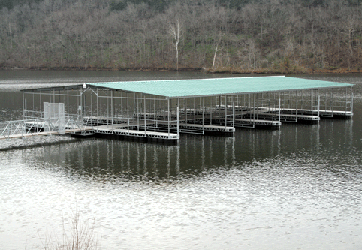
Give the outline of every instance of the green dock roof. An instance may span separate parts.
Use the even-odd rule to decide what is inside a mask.
[[[163,96],[171,98],[180,97],[208,96],[217,95],[226,95],[265,92],[314,89],[353,86],[353,84],[342,83],[317,80],[313,80],[291,77],[274,76],[270,77],[246,77],[224,78],[197,79],[187,80],[162,80],[140,81],[115,82],[95,83],[87,84],[97,88],[103,88],[148,94],[159,96]]]

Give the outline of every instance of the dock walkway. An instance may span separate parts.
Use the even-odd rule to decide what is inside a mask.
[[[269,128],[274,129],[272,128],[279,129],[282,124],[282,122],[272,120],[254,119],[234,119],[234,125],[235,127],[248,128]],[[231,122],[233,121],[229,121],[229,123]]]
[[[289,114],[282,114],[281,112],[280,116],[278,113],[266,113],[264,112],[262,113],[248,114],[243,117],[245,118],[254,119],[262,119],[275,121],[290,122],[300,123],[311,124],[316,124],[320,121],[320,117],[312,115],[308,116],[309,115]]]
[[[224,126],[200,124],[194,124],[184,123],[180,123],[180,129],[182,133],[184,129],[185,130],[191,130],[206,134],[213,135],[218,135],[222,134],[227,135],[231,135],[235,132],[235,128],[233,127]]]
[[[35,136],[42,136],[55,135],[59,135],[61,134],[57,131],[43,131],[39,132],[28,132],[15,134],[7,135],[2,135],[0,136],[0,140],[2,139],[6,139],[25,138]],[[80,133],[78,132],[85,131],[92,131],[92,128],[90,127],[85,127],[81,129],[79,128],[67,129],[65,130],[65,134]]]
[[[270,110],[269,112],[277,113],[280,109],[281,114],[292,114],[312,116],[318,116],[322,118],[330,118],[345,119],[349,119],[353,117],[353,112],[349,111],[331,110],[317,110],[297,109],[281,109],[275,108]]]
[[[129,137],[145,138],[149,138],[167,140],[176,140],[178,139],[178,135],[173,133],[168,133],[155,131],[141,130],[137,130],[135,125],[119,124],[115,124],[111,125],[105,125],[97,126],[93,127],[94,132],[100,134],[113,135],[111,134]]]

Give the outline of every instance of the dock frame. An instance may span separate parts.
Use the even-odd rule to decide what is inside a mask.
[[[284,91],[243,93],[216,95],[177,97],[171,97],[96,86],[91,84],[83,84],[81,85],[23,90],[23,120],[11,123],[0,123],[0,138],[8,138],[15,136],[22,137],[27,134],[43,133],[72,134],[88,135],[95,134],[111,136],[151,139],[166,141],[178,141],[181,133],[189,134],[233,136],[236,128],[266,128],[279,129],[282,123],[289,122],[297,123],[301,122],[315,124],[322,118],[351,118],[353,114],[353,96],[352,87],[325,89],[288,90]],[[57,106],[64,106],[64,116],[53,116],[57,112],[51,111]],[[47,105],[52,107],[46,110]]]

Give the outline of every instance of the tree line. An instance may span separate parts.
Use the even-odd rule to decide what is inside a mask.
[[[63,69],[109,69],[120,70],[127,69],[160,70],[205,69],[217,72],[269,72],[292,73],[318,71],[360,71],[362,64],[361,54],[362,30],[362,11],[361,0],[192,0],[108,0],[0,0],[0,68]]]

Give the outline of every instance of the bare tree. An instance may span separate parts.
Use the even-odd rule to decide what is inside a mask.
[[[178,18],[174,24],[170,24],[170,30],[169,30],[171,35],[172,35],[174,42],[175,49],[176,53],[176,69],[178,72],[179,62],[179,50],[178,46],[180,41],[180,24]]]
[[[215,52],[214,54],[212,67],[215,68],[215,65],[217,54],[219,47],[222,37],[221,33],[220,35],[219,33],[219,38],[217,44],[216,42]]]

